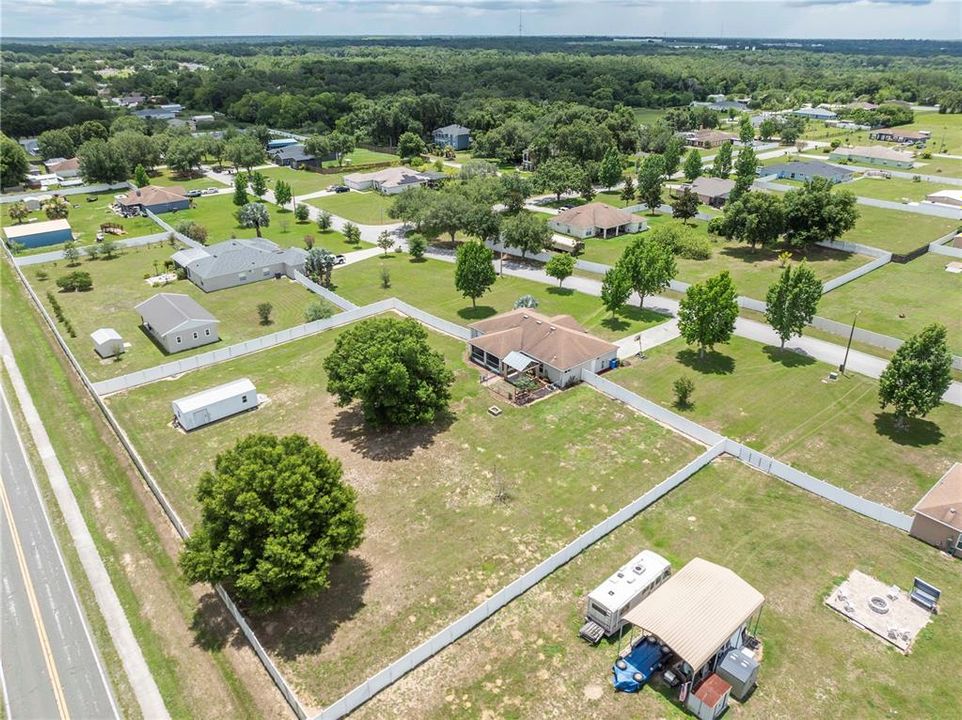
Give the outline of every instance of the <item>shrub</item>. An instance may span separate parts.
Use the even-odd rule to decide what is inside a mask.
[[[333,316],[333,309],[329,304],[319,301],[314,301],[307,306],[304,313],[305,321],[312,322]]]
[[[792,253],[788,251],[784,251],[778,254],[779,267],[784,268],[791,261],[792,257]]]
[[[86,291],[92,289],[93,285],[92,279],[89,273],[84,271],[74,271],[57,279],[56,284],[63,292]]]
[[[514,302],[513,309],[526,308],[531,308],[529,309],[537,308],[539,303],[535,297],[529,294],[520,297]]]
[[[199,243],[206,244],[208,236],[208,232],[205,227],[194,221],[190,220],[186,220],[177,224],[175,228],[178,232]]]
[[[685,259],[698,260],[708,260],[712,255],[712,245],[710,240],[706,237],[689,232],[679,234],[674,245],[674,254]]]
[[[45,270],[41,269],[35,273],[35,277],[40,281],[45,281],[49,278],[49,274]]]
[[[427,248],[427,242],[423,235],[417,233],[413,233],[408,238],[408,242],[409,252],[412,258],[419,260],[423,258]]]
[[[381,287],[385,289],[390,288],[391,284],[391,279],[390,270],[386,266],[382,265],[380,269],[380,277]]]
[[[271,319],[270,319],[273,308],[272,304],[268,302],[262,302],[257,305],[257,311],[261,325],[267,325],[271,323]]]
[[[694,382],[689,376],[681,376],[673,381],[672,386],[675,398],[675,405],[680,408],[686,408],[691,406],[691,399],[694,389]]]
[[[294,213],[295,219],[299,222],[308,222],[310,214],[308,205],[303,204],[298,204],[295,208]]]
[[[332,217],[331,213],[325,210],[322,210],[319,215],[316,221],[317,226],[320,231],[326,231],[330,229],[332,225]]]

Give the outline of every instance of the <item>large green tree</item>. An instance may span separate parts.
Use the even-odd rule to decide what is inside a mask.
[[[650,213],[654,213],[662,203],[662,193],[664,178],[664,163],[661,155],[651,154],[644,159],[638,173],[637,194],[640,201],[647,205]]]
[[[790,264],[786,265],[778,280],[768,288],[766,299],[766,320],[779,336],[781,342],[780,347],[784,348],[785,343],[794,336],[800,336],[806,326],[814,318],[822,292],[822,284],[812,270],[804,262],[795,268]]]
[[[77,157],[79,161],[80,173],[84,180],[90,183],[115,183],[127,180],[130,170],[125,159],[118,148],[101,139],[92,139],[81,145],[77,152]]]
[[[152,136],[148,136],[131,130],[126,130],[114,134],[109,140],[109,144],[115,147],[119,153],[123,156],[128,167],[135,168],[139,165],[149,171],[159,164],[160,158],[160,151],[156,141]]]
[[[356,493],[342,478],[341,462],[301,435],[282,437],[258,434],[249,436],[216,457],[213,470],[202,473],[198,483],[197,494],[202,519],[186,542],[179,563],[189,582],[226,583],[237,597],[259,612],[277,608],[329,587],[329,567],[362,542],[365,522],[356,505]]]
[[[238,222],[242,227],[249,228],[254,228],[257,237],[262,237],[261,229],[270,226],[270,215],[266,206],[261,203],[252,202],[246,204],[237,211],[236,215]]]
[[[39,135],[37,139],[40,155],[43,160],[49,160],[55,158],[71,158],[75,156],[77,146],[74,139],[66,129],[54,129],[43,132]]]
[[[561,195],[574,190],[578,190],[584,185],[585,171],[570,158],[565,156],[558,156],[549,158],[540,163],[534,172],[533,181],[535,188],[542,192],[550,192],[555,194],[556,200],[560,201]]]
[[[250,173],[253,167],[262,163],[266,157],[263,145],[253,135],[243,134],[226,141],[224,148],[224,156],[237,168],[243,167]]]
[[[699,201],[698,196],[686,185],[672,203],[672,217],[683,220],[683,224],[687,225],[687,221],[698,214],[699,206]]]
[[[683,168],[685,178],[688,182],[692,182],[702,175],[703,171],[703,161],[701,156],[696,148],[692,148],[686,156]]]
[[[946,327],[936,323],[927,326],[904,342],[895,353],[879,379],[879,401],[883,411],[891,404],[894,408],[897,428],[905,429],[908,418],[922,417],[941,404],[942,397],[951,385],[951,373],[952,357],[946,345]]]
[[[717,148],[714,158],[711,170],[711,175],[720,178],[728,178],[731,171],[732,165],[733,145],[731,141],[726,141]]]
[[[190,175],[195,168],[199,168],[204,155],[204,148],[197,138],[190,136],[174,137],[168,145],[165,154],[165,159],[169,168],[176,173],[184,175]]]
[[[603,306],[614,316],[625,304],[628,300],[632,291],[631,280],[622,268],[617,265],[607,271],[604,276],[600,295]]]
[[[428,150],[424,141],[417,133],[408,131],[401,134],[398,139],[397,150],[398,156],[405,160],[408,160],[421,155]]]
[[[660,242],[657,238],[641,236],[632,240],[625,250],[615,266],[629,279],[632,290],[639,295],[639,307],[643,307],[645,298],[650,295],[655,295],[669,285],[677,270],[672,247],[668,243]]]
[[[606,152],[598,168],[598,180],[601,185],[609,190],[616,185],[622,180],[623,170],[621,155],[616,146],[612,146]]]
[[[675,134],[666,144],[662,157],[663,163],[663,173],[666,178],[670,178],[678,171],[685,145],[684,140]]]
[[[499,177],[499,198],[506,208],[506,212],[513,214],[519,212],[523,207],[527,199],[533,193],[533,186],[530,180],[522,174],[516,173],[509,173]]]
[[[563,284],[564,280],[572,275],[575,267],[576,259],[571,255],[563,253],[559,253],[550,258],[544,268],[545,274],[558,280],[560,288]]]
[[[22,184],[29,169],[29,162],[25,151],[21,145],[4,134],[0,134],[0,187],[4,188],[16,186]]]
[[[798,247],[823,241],[837,240],[846,232],[854,227],[859,215],[855,194],[846,189],[835,189],[832,183],[824,178],[814,178],[799,189],[788,191],[784,196],[785,222],[785,238],[792,245]]]
[[[430,423],[439,418],[447,409],[454,375],[446,366],[443,355],[431,347],[426,330],[414,319],[374,318],[357,323],[339,335],[334,348],[322,364],[328,376],[328,391],[336,396],[338,404],[342,406],[358,400],[366,421],[376,426]]]
[[[698,345],[700,357],[704,357],[706,349],[713,349],[716,344],[727,342],[733,333],[738,314],[737,295],[729,273],[724,271],[718,275],[709,278],[703,282],[691,285],[680,302],[678,318],[678,324],[681,335],[688,344]]]
[[[727,207],[723,217],[713,219],[710,229],[728,239],[750,244],[753,249],[757,246],[767,246],[776,243],[785,228],[785,216],[782,198],[777,195],[751,191]]]
[[[493,265],[493,252],[478,241],[469,241],[461,245],[457,250],[455,272],[455,287],[463,296],[471,299],[472,307],[476,307],[476,300],[484,294],[495,282],[497,278]]]
[[[743,147],[740,151],[734,165],[735,177],[735,184],[729,195],[728,202],[734,202],[749,192],[756,178],[758,163],[754,150],[750,147]]]
[[[552,232],[546,223],[532,213],[524,212],[504,219],[501,229],[501,237],[504,245],[521,251],[523,259],[529,253],[538,254],[547,248],[551,240]]]

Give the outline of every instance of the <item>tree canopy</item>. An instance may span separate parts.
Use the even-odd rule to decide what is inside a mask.
[[[883,410],[890,405],[894,408],[897,426],[904,428],[908,418],[922,417],[941,404],[943,396],[951,384],[951,373],[952,357],[946,345],[946,327],[936,323],[927,326],[907,340],[898,348],[879,379],[879,401]]]
[[[681,335],[688,344],[696,344],[699,349],[699,355],[703,357],[706,349],[711,350],[716,344],[725,343],[731,338],[738,315],[737,295],[729,273],[725,271],[702,282],[691,285],[679,304],[678,324]]]
[[[859,216],[856,197],[849,189],[835,189],[833,183],[824,178],[814,178],[806,183],[802,188],[786,192],[783,199],[784,203],[785,235],[786,241],[797,247],[824,241],[837,240],[846,232],[854,227]]]
[[[782,348],[791,337],[801,335],[805,327],[814,318],[822,292],[822,284],[812,270],[804,262],[795,268],[789,263],[784,269],[776,282],[769,287],[766,297],[766,320],[779,336]]]

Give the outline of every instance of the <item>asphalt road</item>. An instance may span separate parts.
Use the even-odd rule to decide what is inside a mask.
[[[34,477],[4,397],[0,405],[0,579],[0,674],[7,717],[12,720],[96,719],[119,718],[113,695],[66,570]]]

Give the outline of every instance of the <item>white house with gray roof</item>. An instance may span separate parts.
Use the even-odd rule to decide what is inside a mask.
[[[135,306],[142,319],[142,324],[144,328],[167,353],[174,353],[219,341],[218,325],[219,321],[188,295],[171,293],[160,293]]]
[[[211,292],[281,276],[294,277],[294,271],[303,272],[308,252],[299,248],[282,248],[269,240],[259,239],[233,239],[207,247],[190,248],[175,252],[171,259],[174,263],[185,270],[188,279],[205,292]]]

